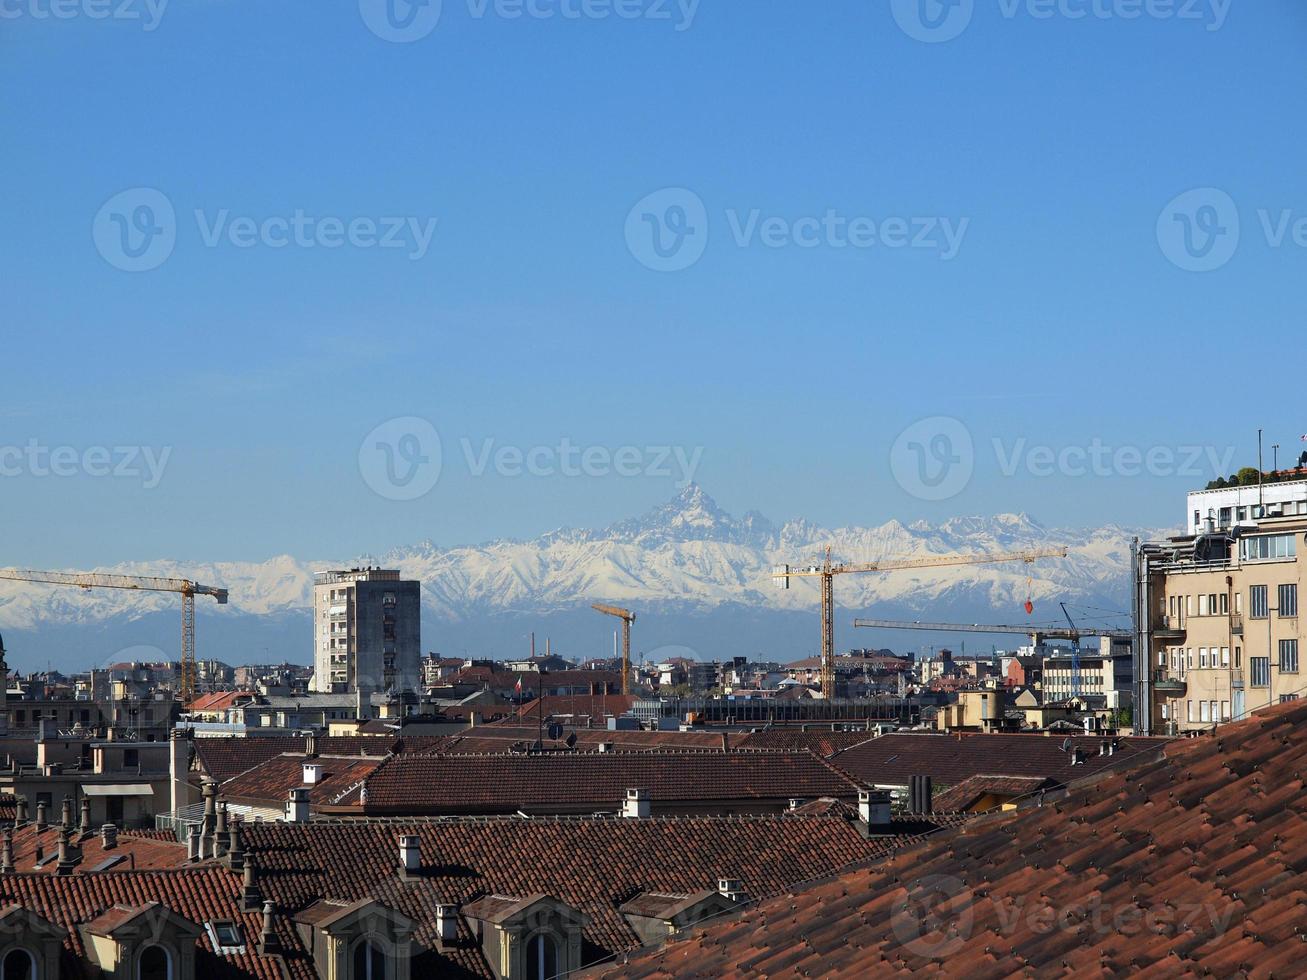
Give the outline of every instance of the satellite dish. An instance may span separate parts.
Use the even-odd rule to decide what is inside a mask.
[[[551,722],[548,726],[546,730],[549,738],[555,741],[561,738],[563,733],[563,726],[557,722]]]
[[[573,732],[568,734],[565,743],[568,748],[574,748],[577,742],[577,735]]]

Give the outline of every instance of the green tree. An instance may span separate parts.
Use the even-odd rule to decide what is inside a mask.
[[[1236,476],[1238,484],[1246,486],[1256,485],[1259,481],[1260,473],[1258,469],[1253,467],[1244,467],[1239,470]]]

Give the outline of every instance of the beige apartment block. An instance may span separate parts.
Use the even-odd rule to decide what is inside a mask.
[[[1307,506],[1307,481],[1278,485],[1276,497],[1289,499],[1273,509],[1249,505],[1243,519],[1222,520],[1224,508],[1216,510],[1216,520],[1200,520],[1200,533],[1173,538],[1167,543],[1136,548],[1135,579],[1140,651],[1146,651],[1148,664],[1137,663],[1142,701],[1151,706],[1139,726],[1156,733],[1208,730],[1220,723],[1238,719],[1262,707],[1302,697],[1307,679],[1300,666],[1304,635],[1298,607],[1304,584],[1302,555],[1307,554]]]

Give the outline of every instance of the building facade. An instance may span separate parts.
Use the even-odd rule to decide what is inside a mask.
[[[1299,656],[1304,639],[1298,608],[1304,570],[1298,556],[1307,546],[1307,481],[1267,485],[1262,503],[1256,503],[1257,486],[1196,492],[1189,495],[1188,516],[1198,515],[1198,530],[1163,543],[1136,545],[1134,561],[1138,727],[1143,731],[1179,733],[1206,729],[1275,703],[1296,699],[1304,692]]]
[[[314,589],[314,673],[312,690],[321,693],[369,693],[387,691],[418,690],[421,681],[420,584],[417,580],[402,580],[398,571],[375,568],[358,568],[349,570],[316,573]]]

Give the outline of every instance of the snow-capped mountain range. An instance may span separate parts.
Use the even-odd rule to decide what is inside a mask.
[[[380,555],[375,562],[423,582],[425,647],[452,649],[447,639],[483,655],[501,643],[520,653],[518,640],[538,624],[585,624],[587,644],[607,635],[609,627],[587,608],[594,601],[615,602],[645,612],[655,639],[684,642],[686,633],[718,650],[732,637],[752,646],[775,634],[775,615],[804,614],[795,637],[815,632],[816,587],[798,578],[788,592],[774,588],[770,573],[777,563],[811,563],[829,546],[837,562],[1065,546],[1070,557],[1037,562],[929,568],[885,574],[849,575],[837,580],[837,605],[852,614],[1014,622],[1026,597],[1124,609],[1131,537],[1155,537],[1162,532],[1111,525],[1090,529],[1046,528],[1024,514],[955,518],[938,525],[892,521],[879,526],[826,529],[801,519],[776,525],[754,511],[737,518],[723,511],[701,488],[692,484],[664,505],[601,530],[560,529],[529,541],[499,540],[480,545],[442,548],[427,542]],[[349,559],[306,560],[283,556],[260,562],[189,563],[170,560],[124,563],[99,570],[128,574],[184,577],[230,589],[230,603],[225,608],[200,598],[201,627],[224,620],[221,643],[257,649],[269,646],[259,624],[291,617],[304,631],[276,630],[270,658],[307,661],[311,639],[307,626],[314,571],[351,566]],[[105,590],[84,591],[0,581],[0,629],[38,635],[53,628],[63,638],[91,636],[88,630],[166,623],[161,638],[175,631],[176,595]],[[728,624],[724,636],[699,637],[716,613]],[[739,632],[751,615],[763,627]],[[293,639],[296,649],[283,650],[282,632]],[[220,650],[201,650],[201,656],[232,657]]]

